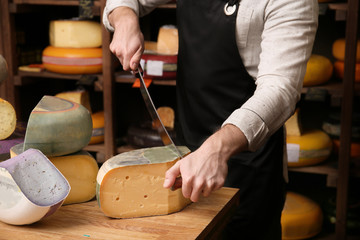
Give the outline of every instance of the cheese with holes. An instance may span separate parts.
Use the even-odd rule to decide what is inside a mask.
[[[30,149],[15,157],[0,163],[0,221],[10,224],[19,225],[31,224],[53,214],[63,203],[70,191],[70,186],[66,179],[59,171],[49,160],[49,159],[38,150],[34,149]]]
[[[49,159],[60,172],[62,173],[69,183],[71,188],[69,195],[65,198],[64,205],[68,204],[87,202],[95,197],[96,189],[96,178],[99,168],[97,163],[95,159],[87,152],[82,150],[76,153],[68,155],[55,157],[49,157]],[[23,144],[19,144],[10,148],[10,156],[14,157],[22,153]]]
[[[104,133],[105,131],[104,126],[105,124],[104,111],[100,111],[92,114],[92,120],[93,124],[92,135],[89,144],[96,144],[104,142]]]
[[[163,188],[163,184],[165,177],[165,172],[179,160],[175,152],[168,146],[161,147],[145,148],[119,154],[111,158],[104,163],[100,169],[97,178],[97,199],[101,210],[106,216],[116,218],[129,218],[168,214],[179,211],[186,207],[191,201],[183,197],[181,189],[173,191]],[[183,155],[190,153],[186,147],[180,147],[180,150]]]
[[[68,74],[94,74],[102,72],[102,48],[63,48],[48,46],[43,50],[42,55],[42,61],[44,66],[46,70],[57,73]]]
[[[178,29],[173,25],[165,25],[161,27],[160,27],[157,40],[157,51],[159,54],[176,55],[178,54]]]
[[[322,211],[319,205],[315,202],[309,198],[294,192],[287,192],[285,204],[283,209],[281,218],[282,232],[282,239],[286,240],[295,239],[307,239],[315,236],[320,233],[322,229],[323,215]]]
[[[74,19],[72,20],[56,20],[50,21],[49,31],[49,35],[50,45],[55,47],[70,48],[91,48],[100,47],[102,44],[102,38],[101,27],[100,23],[94,21],[84,20],[78,20]]]
[[[74,91],[68,91],[59,93],[54,96],[57,97],[65,99],[82,105],[86,108],[87,108],[90,113],[92,112],[91,108],[90,99],[88,91],[84,90],[78,90]]]
[[[332,149],[332,143],[331,139],[328,134],[323,131],[319,130],[309,130],[311,131],[306,131],[300,136],[295,136],[287,135],[286,139],[288,152],[288,166],[293,167],[297,167],[313,165],[320,163],[326,160],[330,156]],[[292,151],[298,152],[296,154],[292,153]],[[293,157],[295,155],[298,157]]]
[[[86,146],[87,146],[90,140],[92,132],[92,122],[91,115],[87,109],[80,104],[52,96],[44,96],[32,111],[28,121],[24,142],[24,150],[31,148],[35,148],[41,150],[47,157],[66,155],[79,151]]]
[[[0,140],[3,140],[9,137],[14,131],[16,127],[16,123],[17,121],[16,117],[16,113],[12,105],[7,101],[1,98],[0,99]]]

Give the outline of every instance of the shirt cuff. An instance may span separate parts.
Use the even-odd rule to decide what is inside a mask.
[[[106,28],[107,29],[112,32],[114,31],[114,29],[111,25],[108,19],[108,16],[115,8],[120,7],[128,7],[134,10],[138,17],[139,15],[139,7],[137,1],[129,0],[123,0],[121,1],[107,1],[107,3],[104,9],[103,16],[102,21],[103,19],[103,23]]]
[[[266,140],[269,132],[268,128],[262,119],[254,112],[248,109],[240,108],[232,113],[224,122],[222,125],[230,124],[234,125],[240,129],[244,134],[248,141],[248,146],[250,151],[255,151],[262,146],[262,145]]]

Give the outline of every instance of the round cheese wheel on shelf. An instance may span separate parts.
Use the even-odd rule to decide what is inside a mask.
[[[7,101],[1,98],[0,99],[0,140],[3,140],[7,138],[15,131],[17,119],[15,110],[11,104]]]
[[[93,113],[91,116],[92,118],[93,126],[92,135],[89,144],[96,144],[104,142],[104,134],[105,128],[104,130],[105,122],[104,115],[104,111],[100,111],[100,112]]]
[[[344,61],[336,61],[334,64],[334,70],[335,76],[343,80],[344,76],[344,68],[345,66]],[[355,77],[354,81],[356,82],[360,82],[360,62],[355,64]]]
[[[155,52],[151,51],[145,51],[142,56],[141,58],[141,62],[143,66],[144,73],[144,78],[164,80],[175,80],[176,78],[177,64],[177,55],[167,55],[159,54]]]
[[[321,232],[322,228],[323,218],[323,214],[321,209],[319,205],[315,202],[309,198],[297,193],[291,192],[287,192],[286,197],[284,208],[282,212],[281,220],[282,230],[282,239],[287,240],[303,239],[307,239],[317,235]]]
[[[307,63],[307,67],[303,82],[303,86],[306,87],[318,85],[325,83],[331,79],[333,72],[333,66],[330,60],[327,58],[323,56],[315,54],[312,54],[309,59]]]
[[[300,136],[286,136],[286,139],[288,151],[288,167],[299,167],[313,165],[320,163],[326,160],[330,156],[332,149],[332,142],[328,134],[323,131],[319,130],[313,130],[305,132]],[[297,151],[297,153],[295,154],[291,151]],[[298,157],[290,157],[295,155]]]
[[[338,60],[343,61],[345,60],[345,54],[346,42],[345,38],[341,38],[336,40],[335,40],[332,46],[332,53],[334,57]],[[359,62],[360,62],[360,42],[358,39],[357,44],[356,61]]]
[[[102,46],[102,40],[101,25],[99,22],[84,20],[70,19],[72,20],[56,20],[50,21],[49,33],[50,45],[54,47],[71,48],[94,48]]]
[[[48,46],[43,50],[42,55],[42,61],[44,66],[46,70],[57,73],[68,74],[94,74],[102,72],[102,48],[63,48]]]

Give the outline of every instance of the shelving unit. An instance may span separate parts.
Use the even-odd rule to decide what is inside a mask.
[[[346,222],[348,198],[349,176],[360,177],[360,171],[350,169],[351,122],[354,96],[360,96],[360,84],[353,84],[356,58],[355,53],[357,37],[359,5],[358,0],[348,0],[347,3],[332,3],[332,8],[337,8],[346,11],[346,22],[351,24],[346,25],[346,48],[345,75],[342,83],[337,82],[315,87],[326,89],[333,98],[341,99],[341,123],[342,129],[340,139],[341,143],[337,168],[332,161],[316,166],[297,168],[291,168],[290,171],[306,173],[327,175],[327,186],[337,187],[336,239],[341,240],[346,239]],[[81,79],[82,75],[67,75],[48,72],[22,72],[17,69],[18,65],[15,57],[16,41],[14,24],[16,13],[31,12],[35,6],[79,6],[79,0],[0,0],[0,25],[2,30],[0,34],[0,52],[8,62],[9,72],[8,78],[0,87],[0,96],[14,105],[15,109],[20,109],[19,102],[19,88],[25,87],[35,81],[39,81],[43,78],[61,79],[65,81]],[[95,75],[94,90],[103,92],[103,105],[106,123],[104,144],[88,145],[85,150],[97,153],[100,163],[118,153],[134,150],[132,146],[116,146],[117,130],[114,101],[116,85],[121,84],[130,85],[136,80],[131,74],[122,72],[115,72],[114,57],[109,50],[109,45],[111,41],[111,35],[103,26],[102,31],[103,42],[102,46],[103,56],[103,70],[101,74]],[[107,0],[95,0],[93,10],[94,16],[101,16]],[[152,84],[162,86],[176,86],[176,80],[154,80]],[[172,3],[163,5],[159,8],[166,9],[175,9],[177,5]],[[304,88],[302,93],[307,93],[308,88]]]

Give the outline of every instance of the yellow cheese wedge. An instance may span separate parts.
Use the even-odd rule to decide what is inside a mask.
[[[288,166],[293,167],[297,167],[313,165],[320,163],[326,160],[330,156],[332,148],[332,142],[329,136],[324,131],[318,130],[305,131],[301,136],[293,136],[287,135],[286,139],[288,151]],[[291,151],[297,151],[297,157],[293,158]]]
[[[13,107],[9,102],[1,98],[0,99],[0,140],[3,140],[9,137],[14,131],[16,127],[16,122],[17,122],[15,109]]]
[[[68,74],[94,74],[102,72],[102,48],[63,48],[48,46],[43,50],[42,57],[42,61],[44,66],[46,70],[57,73]]]
[[[92,132],[92,122],[91,115],[87,109],[80,104],[52,96],[44,96],[32,111],[29,118],[24,141],[24,150],[31,148],[35,148],[40,150],[48,157],[65,155],[77,152],[87,146],[90,140]]]
[[[281,218],[282,232],[282,239],[286,240],[305,239],[311,238],[321,232],[322,229],[323,215],[322,211],[320,207],[317,203],[305,196],[292,192],[287,192],[286,199],[284,207]]]
[[[301,136],[302,132],[301,121],[300,123],[299,112],[301,110],[297,109],[296,109],[295,113],[285,122],[286,134],[290,136]]]
[[[180,189],[173,191],[163,188],[163,184],[165,177],[165,172],[179,160],[179,159],[173,150],[167,146],[163,146],[136,150],[116,155],[105,162],[100,169],[97,178],[97,199],[101,210],[107,216],[115,218],[128,218],[167,214],[179,211],[189,204],[190,200],[184,198]],[[185,155],[190,151],[185,147],[180,147],[180,151]]]
[[[329,81],[332,76],[333,72],[333,66],[331,62],[327,57],[315,54],[312,54],[309,59],[307,63],[307,67],[303,82],[303,86],[306,87],[311,86],[320,85]]]
[[[157,110],[159,116],[164,126],[169,128],[172,129],[174,128],[175,114],[174,110],[170,107],[164,106],[163,107],[159,107]]]
[[[65,205],[67,204],[80,203],[88,201],[94,198],[96,193],[96,179],[99,168],[97,163],[95,159],[87,152],[82,150],[76,153],[68,155],[56,157],[49,157],[49,159],[59,171],[60,171],[70,184],[71,188],[69,195],[66,198],[63,204]],[[22,153],[23,145],[22,143],[12,147],[10,150],[10,155],[12,158]]]
[[[55,47],[70,48],[94,48],[102,46],[102,38],[101,27],[100,23],[94,21],[84,20],[54,20],[50,22],[49,33],[50,45]]]
[[[89,144],[96,144],[104,142],[104,136],[105,128],[104,130],[105,123],[104,112],[102,111],[95,113],[92,114],[92,118],[93,126],[92,135]]]
[[[159,54],[176,55],[178,54],[178,31],[176,27],[172,25],[165,25],[161,27],[160,27],[157,40],[157,51]]]
[[[90,113],[92,112],[91,108],[90,99],[88,91],[82,90],[75,90],[77,91],[72,91],[62,92],[55,95],[55,97],[57,97],[71,101],[82,105],[86,108],[87,108]]]
[[[0,221],[10,224],[19,225],[31,224],[51,215],[56,212],[58,208],[60,208],[70,191],[70,186],[65,177],[59,171],[49,160],[49,159],[38,150],[34,149],[30,149],[17,156],[0,163]]]

